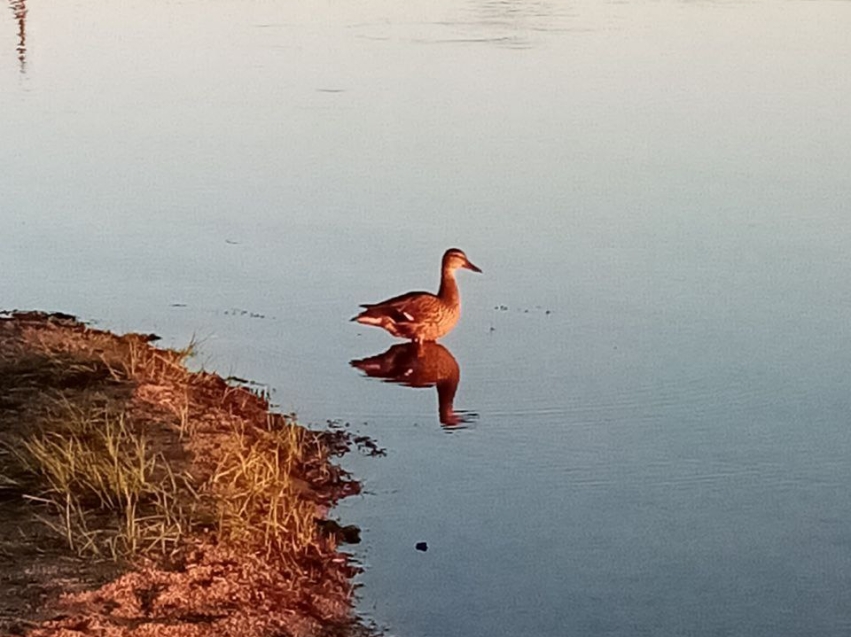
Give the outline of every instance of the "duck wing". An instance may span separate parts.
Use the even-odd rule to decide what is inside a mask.
[[[392,319],[396,323],[416,322],[422,318],[423,314],[427,315],[431,308],[441,302],[436,295],[426,292],[410,292],[373,304],[364,304],[360,306],[366,309],[362,314],[373,315],[380,314]]]

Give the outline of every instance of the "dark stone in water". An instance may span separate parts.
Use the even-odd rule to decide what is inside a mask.
[[[356,544],[361,542],[360,533],[360,529],[355,525],[348,525],[341,528],[341,532],[339,535],[342,541],[343,542],[349,544]]]
[[[355,525],[350,525],[342,526],[337,522],[333,520],[321,519],[316,519],[317,526],[326,534],[336,536],[338,542],[349,544],[355,544],[360,543],[360,529]]]

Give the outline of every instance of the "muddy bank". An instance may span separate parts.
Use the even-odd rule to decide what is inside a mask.
[[[188,371],[183,362],[191,352],[155,348],[152,336],[133,334],[119,336],[89,328],[69,316],[19,313],[0,317],[0,634],[41,636],[54,635],[176,636],[367,635],[352,613],[354,566],[337,544],[357,539],[355,530],[325,521],[327,510],[340,498],[359,491],[359,485],[332,460],[347,451],[352,439],[344,428],[308,432],[290,417],[272,413],[265,398],[210,373]]]

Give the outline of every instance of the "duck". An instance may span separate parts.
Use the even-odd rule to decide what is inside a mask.
[[[471,262],[463,251],[457,248],[449,248],[444,254],[442,258],[440,286],[437,294],[422,291],[410,292],[377,303],[360,305],[364,310],[350,320],[366,325],[376,326],[384,329],[395,337],[407,339],[416,343],[433,342],[449,333],[455,326],[460,317],[460,296],[454,272],[461,268],[479,273],[483,271]]]
[[[393,345],[386,352],[366,358],[351,360],[349,364],[353,367],[362,371],[368,376],[404,386],[415,388],[435,387],[438,395],[438,415],[440,423],[448,428],[464,424],[470,421],[469,412],[455,412],[453,405],[460,379],[460,368],[458,362],[449,350],[441,344],[433,342],[418,343],[408,342]]]

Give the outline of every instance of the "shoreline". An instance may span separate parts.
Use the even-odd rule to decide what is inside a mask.
[[[191,372],[183,365],[193,348],[177,351],[156,348],[154,335],[118,335],[89,327],[69,315],[17,312],[0,314],[0,601],[0,634],[69,637],[81,635],[192,637],[196,636],[327,635],[374,635],[353,613],[353,577],[360,569],[338,546],[357,540],[357,530],[327,519],[328,510],[341,498],[360,492],[360,484],[333,461],[357,443],[345,427],[314,431],[300,426],[293,417],[272,412],[266,397],[207,372]],[[366,453],[382,453],[369,441]]]

